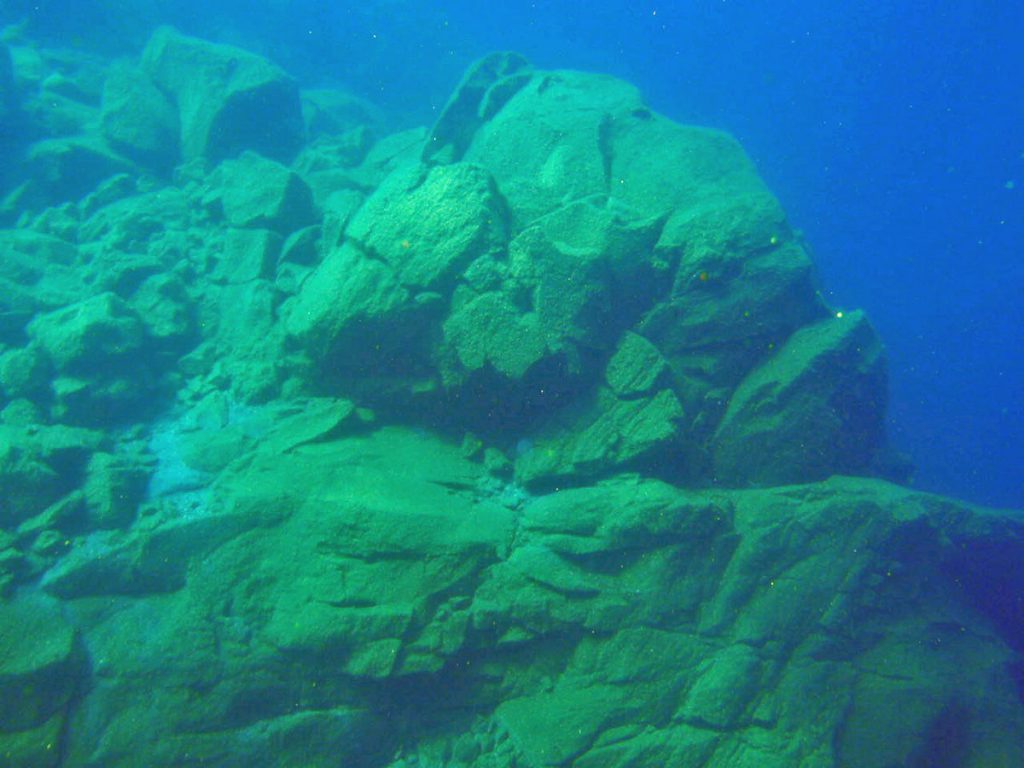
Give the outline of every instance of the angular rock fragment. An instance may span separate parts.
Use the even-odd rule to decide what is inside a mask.
[[[884,443],[885,365],[881,343],[862,312],[855,311],[800,329],[770,358],[748,376],[735,391],[713,441],[715,479],[727,485],[780,485],[824,479],[832,474],[865,474]]]
[[[142,71],[132,67],[113,67],[104,84],[100,121],[102,134],[112,148],[141,165],[165,174],[178,162],[180,128],[176,108]]]

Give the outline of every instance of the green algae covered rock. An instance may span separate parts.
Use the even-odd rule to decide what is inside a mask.
[[[142,456],[123,453],[118,455],[97,451],[90,457],[83,486],[89,527],[95,529],[128,528],[135,518],[138,507],[144,496],[150,468],[148,460]]]
[[[797,331],[770,359],[752,372],[737,388],[713,440],[714,462],[716,477],[725,484],[777,485],[821,479],[835,473],[866,474],[884,441],[883,407],[885,396],[885,371],[880,342],[862,312],[853,312],[825,320]]]
[[[236,229],[232,228],[225,233],[223,252],[214,272],[214,278],[225,282],[239,284],[261,279],[266,279],[273,275],[282,243],[280,235],[268,229]]]
[[[251,152],[245,152],[240,157],[224,161],[219,169],[223,192],[222,202],[225,216],[233,227],[251,227],[272,229],[286,235],[311,223],[314,216],[312,196],[308,187],[298,175],[279,163]]]
[[[415,378],[427,363],[432,329],[438,326],[457,278],[473,259],[491,256],[503,246],[505,212],[486,173],[470,165],[433,168],[407,166],[395,171],[352,219],[344,244],[327,255],[288,308],[287,329],[331,368],[352,371],[357,377],[366,372],[402,373]]]
[[[28,518],[41,512],[73,488],[82,478],[91,455],[109,442],[102,433],[60,425],[46,426],[33,421],[25,424],[4,424],[0,425],[0,528],[12,528]]]
[[[608,386],[620,397],[638,397],[651,393],[655,388],[669,384],[670,369],[666,361],[655,346],[638,334],[627,332],[615,353],[609,360],[605,375]]]
[[[432,291],[447,294],[475,258],[492,256],[501,251],[506,241],[506,211],[490,176],[480,168],[467,164],[455,164],[441,167],[407,166],[392,173],[366,202],[347,229],[346,235],[370,256],[382,260],[394,270],[398,283],[415,291]]]
[[[131,171],[132,167],[129,161],[114,152],[98,137],[87,134],[43,139],[32,144],[28,151],[27,164],[30,173],[35,179],[44,199],[49,202],[63,201],[77,199],[92,190],[101,182],[115,175]]]
[[[517,54],[492,54],[471,67],[433,126],[374,139],[378,117],[337,93],[306,93],[306,123],[318,140],[287,166],[301,140],[296,85],[265,59],[163,30],[154,35],[140,65],[95,80],[82,71],[48,78],[52,120],[78,128],[99,117],[107,145],[152,171],[178,164],[172,185],[120,173],[92,186],[82,201],[52,208],[0,237],[0,595],[0,764],[38,766],[350,764],[367,768],[549,766],[895,766],[1024,764],[1019,605],[1024,529],[1019,518],[840,473],[871,474],[884,448],[885,368],[881,345],[861,312],[837,314],[823,304],[804,245],[734,139],[720,132],[676,124],[652,111],[628,83],[587,73],[535,71]],[[67,424],[109,424],[115,414],[125,429],[100,433]]]
[[[43,509],[59,497],[61,479],[51,466],[5,439],[0,448],[0,487],[4,492],[4,498],[0,505],[0,527],[8,528],[14,526]]]
[[[149,406],[148,396],[154,385],[147,365],[151,352],[146,346],[145,326],[130,305],[114,293],[105,292],[39,316],[29,324],[28,331],[35,344],[45,352],[56,374],[52,383],[53,411],[62,421],[85,426],[100,425],[118,421]]]
[[[516,479],[528,487],[549,486],[554,483],[571,484],[585,478],[593,478],[656,461],[656,455],[677,453],[683,409],[671,389],[664,389],[647,397],[623,399],[606,389],[600,387],[591,399],[570,407],[556,417],[532,440],[533,446],[516,459]]]
[[[504,105],[475,131],[462,159],[485,167],[491,172],[509,203],[517,227],[525,226],[571,201],[595,195],[614,195],[615,189],[610,172],[612,148],[609,144],[609,130],[614,119],[645,107],[637,90],[622,81],[599,75],[560,71],[533,73],[528,83],[521,86]]]
[[[62,617],[60,603],[39,597],[25,597],[0,604],[0,731],[3,735],[35,729],[48,723],[54,716],[63,714],[75,694],[84,684],[85,664],[74,628]],[[54,750],[55,744],[48,749],[37,749],[41,755]]]
[[[290,160],[301,144],[303,122],[298,87],[284,72],[271,63],[251,53],[231,46],[219,45],[183,35],[168,27],[162,27],[154,33],[142,55],[142,68],[159,87],[173,96],[177,105],[181,131],[180,143],[183,159],[203,158],[216,162],[250,148],[270,158]]]
[[[104,138],[115,150],[144,166],[166,174],[179,160],[179,140],[180,130],[178,114],[173,104],[143,72],[133,67],[113,67],[104,84],[100,122]]]
[[[376,755],[373,764],[390,765],[388,755],[454,750],[468,758],[558,766],[662,758],[700,766],[740,755],[749,764],[897,765],[942,748],[937,729],[955,713],[960,747],[975,760],[1022,758],[1024,746],[1014,739],[1024,716],[1006,666],[1014,657],[1001,628],[1013,621],[1011,608],[992,601],[983,611],[966,604],[956,582],[975,593],[1012,589],[1013,574],[978,556],[996,542],[1017,552],[1024,542],[1020,521],[878,482],[850,479],[756,491],[686,491],[633,476],[525,499],[510,507],[483,467],[435,436],[394,427],[350,432],[351,404],[312,400],[221,472],[206,503],[179,521],[158,514],[135,539],[91,546],[51,571],[43,582],[54,595],[128,595],[106,610],[82,612],[83,634],[104,672],[74,712],[75,723],[107,723],[102,729],[72,727],[69,753],[114,767],[129,764],[123,753],[172,762],[185,754],[228,755],[268,733],[303,733],[308,754]]]
[[[68,372],[86,372],[97,366],[115,366],[128,360],[138,352],[143,343],[143,325],[125,302],[113,293],[105,293],[84,300],[66,308],[39,317],[29,326],[29,333],[47,354],[57,370]]]
[[[547,447],[522,458],[519,477],[529,483],[584,471],[592,478],[628,465],[692,481],[708,474],[718,442],[712,440],[739,385],[795,332],[830,315],[815,286],[810,260],[778,204],[736,142],[724,133],[677,125],[647,108],[635,89],[618,80],[579,72],[535,72],[515,56],[496,54],[471,67],[424,143],[423,164],[400,164],[348,220],[332,226],[331,241],[341,241],[298,289],[286,313],[289,334],[323,375],[313,385],[343,395],[376,398],[386,408],[420,410],[448,423],[492,434],[530,438]],[[822,453],[819,469],[793,479],[810,479],[841,471],[866,471],[885,441],[863,442],[857,460],[840,460],[835,452]],[[629,348],[608,368],[623,338],[643,339],[651,371],[642,360],[625,369]],[[716,477],[727,483],[763,482],[725,469]],[[628,400],[639,397],[639,386],[661,415]],[[885,411],[883,395],[873,402],[875,420]],[[838,431],[857,428],[840,419]]]

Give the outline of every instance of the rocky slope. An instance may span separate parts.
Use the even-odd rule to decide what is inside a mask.
[[[676,124],[650,110],[630,85],[592,73],[537,71],[516,54],[492,54],[470,68],[433,127],[395,132],[375,107],[340,91],[303,89],[275,65],[249,52],[187,37],[161,28],[135,61],[112,64],[11,39],[0,50],[0,116],[7,132],[0,258],[0,749],[9,766],[304,765],[389,766],[1016,766],[1024,764],[1024,521],[1018,513],[984,510],[898,487],[909,470],[885,443],[885,350],[862,312],[830,309],[819,295],[806,249],[735,140],[719,132]]]

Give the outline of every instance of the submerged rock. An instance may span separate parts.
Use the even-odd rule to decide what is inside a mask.
[[[633,87],[611,78],[575,72],[536,72],[514,56],[494,55],[473,66],[423,144],[422,160],[402,160],[358,210],[332,226],[324,259],[300,286],[285,312],[289,335],[311,358],[314,388],[377,401],[384,409],[429,413],[437,420],[513,442],[525,433],[548,447],[520,465],[527,482],[585,472],[591,478],[627,465],[688,482],[761,483],[780,476],[736,467],[751,444],[729,442],[736,415],[722,428],[728,403],[744,399],[755,412],[764,389],[740,392],[741,383],[800,330],[828,316],[814,282],[810,259],[786,223],[784,213],[736,142],[718,132],[678,125],[650,111]],[[853,395],[864,412],[837,419],[813,440],[850,446],[816,453],[816,466],[791,478],[802,481],[838,472],[867,472],[885,441],[857,419],[879,424],[884,412],[884,366],[877,365],[870,385],[879,396]],[[608,373],[615,397],[603,392],[605,370],[624,339],[643,339],[654,373],[627,372],[622,351]],[[665,427],[652,430],[651,411],[627,401],[658,381]],[[793,436],[818,429],[810,412],[788,419]],[[835,388],[852,391],[861,385],[853,367],[836,372]]]
[[[45,200],[50,202],[77,199],[93,189],[101,182],[113,176],[133,170],[127,160],[113,152],[98,138],[87,135],[60,138],[46,139],[34,143],[28,151],[27,168]]]
[[[179,117],[173,104],[142,71],[133,67],[121,66],[112,69],[104,84],[100,121],[103,136],[114,149],[142,165],[166,174],[179,160]]]
[[[301,146],[303,125],[299,92],[295,83],[278,67],[247,51],[186,36],[164,26],[155,32],[142,55],[142,68],[160,88],[173,95],[177,105],[181,131],[180,142],[183,160],[202,158],[216,162],[248,149],[276,159],[290,160]]]
[[[1024,525],[1018,515],[977,508],[865,478],[885,455],[885,367],[883,347],[862,312],[834,313],[820,299],[807,251],[737,143],[722,132],[678,125],[650,110],[632,86],[606,76],[533,70],[518,54],[492,54],[471,67],[434,125],[374,140],[381,117],[339,92],[306,92],[303,104],[313,143],[288,167],[303,138],[298,86],[264,58],[160,29],[140,63],[97,78],[94,64],[53,74],[41,54],[31,81],[56,104],[46,119],[76,129],[36,145],[54,157],[54,185],[81,184],[80,199],[22,217],[20,230],[0,232],[0,740],[0,762],[29,766],[354,764],[360,766],[892,766],[1024,764],[1021,670]],[[174,178],[148,179],[133,163]]]
[[[693,492],[633,476],[528,499],[514,511],[489,492],[483,467],[464,459],[460,448],[424,434],[389,427],[360,437],[327,437],[336,410],[324,403],[321,416],[295,421],[295,434],[325,437],[268,442],[220,475],[210,505],[224,509],[209,520],[157,525],[133,547],[115,547],[102,556],[68,558],[45,582],[57,595],[106,594],[171,589],[166,594],[137,597],[86,622],[90,648],[103,662],[102,694],[84,698],[78,717],[112,724],[104,731],[76,730],[71,749],[117,767],[121,748],[171,762],[188,752],[230,753],[254,728],[289,728],[299,716],[346,711],[308,736],[312,752],[343,744],[335,757],[362,754],[363,742],[344,740],[355,720],[384,754],[464,744],[467,717],[484,734],[477,755],[556,766],[625,759],[699,765],[739,752],[762,764],[899,764],[942,747],[941,725],[955,710],[963,752],[976,761],[1024,758],[1024,710],[1005,666],[1013,661],[1013,607],[994,600],[971,608],[957,582],[974,595],[1016,589],[1017,577],[980,555],[996,544],[1020,557],[1024,530],[1018,520],[872,481],[845,479],[773,490]],[[256,712],[238,708],[271,686],[278,692]],[[191,560],[188,578],[167,566]],[[141,622],[143,642],[125,646]],[[189,707],[182,707],[178,692],[190,685]]]
[[[733,485],[778,485],[822,479],[831,474],[866,474],[884,443],[885,368],[880,341],[862,312],[851,312],[798,330],[772,357],[748,375],[735,391],[713,440],[714,472],[718,481]]]
[[[0,722],[4,723],[0,740],[0,751],[7,747],[12,733],[33,731],[55,720],[58,726],[63,722],[73,696],[86,685],[87,666],[74,627],[65,620],[59,602],[37,596],[25,596],[15,600],[0,602]],[[45,746],[40,743],[34,751],[41,765],[50,763]]]
[[[252,152],[244,152],[240,157],[224,161],[218,169],[221,184],[222,203],[226,219],[232,226],[273,229],[284,236],[311,224],[315,217],[311,192],[306,184],[298,175],[279,163]]]

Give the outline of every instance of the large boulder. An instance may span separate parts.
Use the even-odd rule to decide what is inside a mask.
[[[142,55],[142,68],[160,88],[171,94],[177,103],[181,130],[180,142],[183,159],[203,158],[216,162],[249,149],[275,159],[290,160],[300,147],[303,134],[301,103],[297,86],[282,70],[261,57],[234,47],[216,44],[183,35],[168,27],[162,27],[155,32]]]
[[[54,403],[53,414],[61,420],[86,426],[123,422],[153,405],[151,397],[157,372],[152,364],[153,350],[148,347],[145,326],[131,306],[115,294],[106,292],[39,316],[27,328],[32,341],[48,356],[56,374],[52,387]]]
[[[595,447],[601,407],[610,408],[602,440],[613,442],[631,427],[638,406],[602,389],[604,368],[625,333],[637,333],[666,368],[661,400],[669,427],[639,452],[676,477],[695,479],[709,464],[708,446],[738,385],[798,330],[827,317],[806,251],[736,140],[720,132],[676,124],[648,109],[634,88],[616,79],[579,72],[535,72],[516,56],[496,53],[472,66],[423,143],[420,163],[403,163],[392,171],[354,215],[349,207],[327,228],[328,256],[300,289],[287,314],[289,332],[332,381],[315,382],[354,395],[377,391],[433,392],[435,417],[510,442],[547,435],[548,452],[532,454],[522,477],[570,476],[585,466],[610,471],[639,457],[632,447],[602,455]],[[849,471],[866,471],[880,442],[865,441],[860,456],[843,464]],[[877,400],[872,418],[880,420],[885,402]],[[573,428],[581,431],[574,437],[549,438]],[[860,429],[846,419],[838,429]]]
[[[87,679],[87,664],[75,630],[64,617],[59,603],[42,597],[26,595],[15,600],[0,602],[0,723],[0,751],[6,746],[4,740],[10,734],[38,729],[55,718],[62,723],[74,696],[85,687]],[[50,764],[43,744],[35,754],[41,762],[28,764],[42,765]]]
[[[278,419],[278,437],[266,432],[247,456],[223,469],[209,499],[192,514],[152,521],[135,541],[87,540],[43,580],[55,595],[105,597],[103,611],[80,611],[84,643],[101,666],[74,714],[66,748],[75,761],[119,768],[137,763],[176,764],[203,754],[218,763],[242,753],[246,765],[271,766],[282,754],[272,734],[301,735],[305,753],[395,767],[446,753],[445,765],[697,765],[734,760],[760,765],[937,765],[943,750],[955,750],[964,765],[1017,765],[1024,759],[1024,712],[1011,673],[1021,626],[1013,602],[992,596],[1018,594],[1024,532],[1020,520],[872,481],[844,479],[774,490],[696,492],[630,476],[537,497],[511,496],[454,445],[426,433],[392,427],[357,436],[333,431],[346,409],[324,403],[319,416]]]
[[[282,164],[247,150],[238,157],[224,161],[217,170],[225,217],[232,226],[271,229],[285,235],[313,223],[315,215],[311,190],[301,178]]]
[[[832,474],[866,474],[885,441],[884,415],[887,392],[883,350],[879,339],[861,311],[838,315],[798,330],[770,359],[749,374],[734,392],[713,440],[715,480],[730,485],[777,485],[823,479]]]
[[[124,301],[112,293],[104,293],[81,301],[59,310],[39,316],[29,325],[29,334],[48,355],[57,370],[64,373],[91,373],[96,367],[115,368],[122,367],[136,358],[144,340],[144,331],[142,322]]]
[[[113,67],[104,84],[100,121],[101,130],[105,139],[115,150],[144,166],[163,173],[168,172],[176,163],[179,157],[179,140],[180,130],[178,114],[174,106],[153,82],[139,68],[123,66]]]
[[[506,212],[488,174],[474,165],[458,164],[433,168],[421,165],[405,166],[393,172],[352,218],[343,245],[327,254],[290,306],[287,323],[289,332],[300,339],[329,370],[348,370],[359,376],[402,373],[414,380],[429,365],[429,345],[437,333],[455,288],[473,261],[500,256],[505,244]]]
[[[26,159],[26,169],[43,200],[50,203],[76,200],[90,192],[106,179],[133,170],[130,162],[110,149],[99,137],[88,134],[44,139],[31,144]]]

